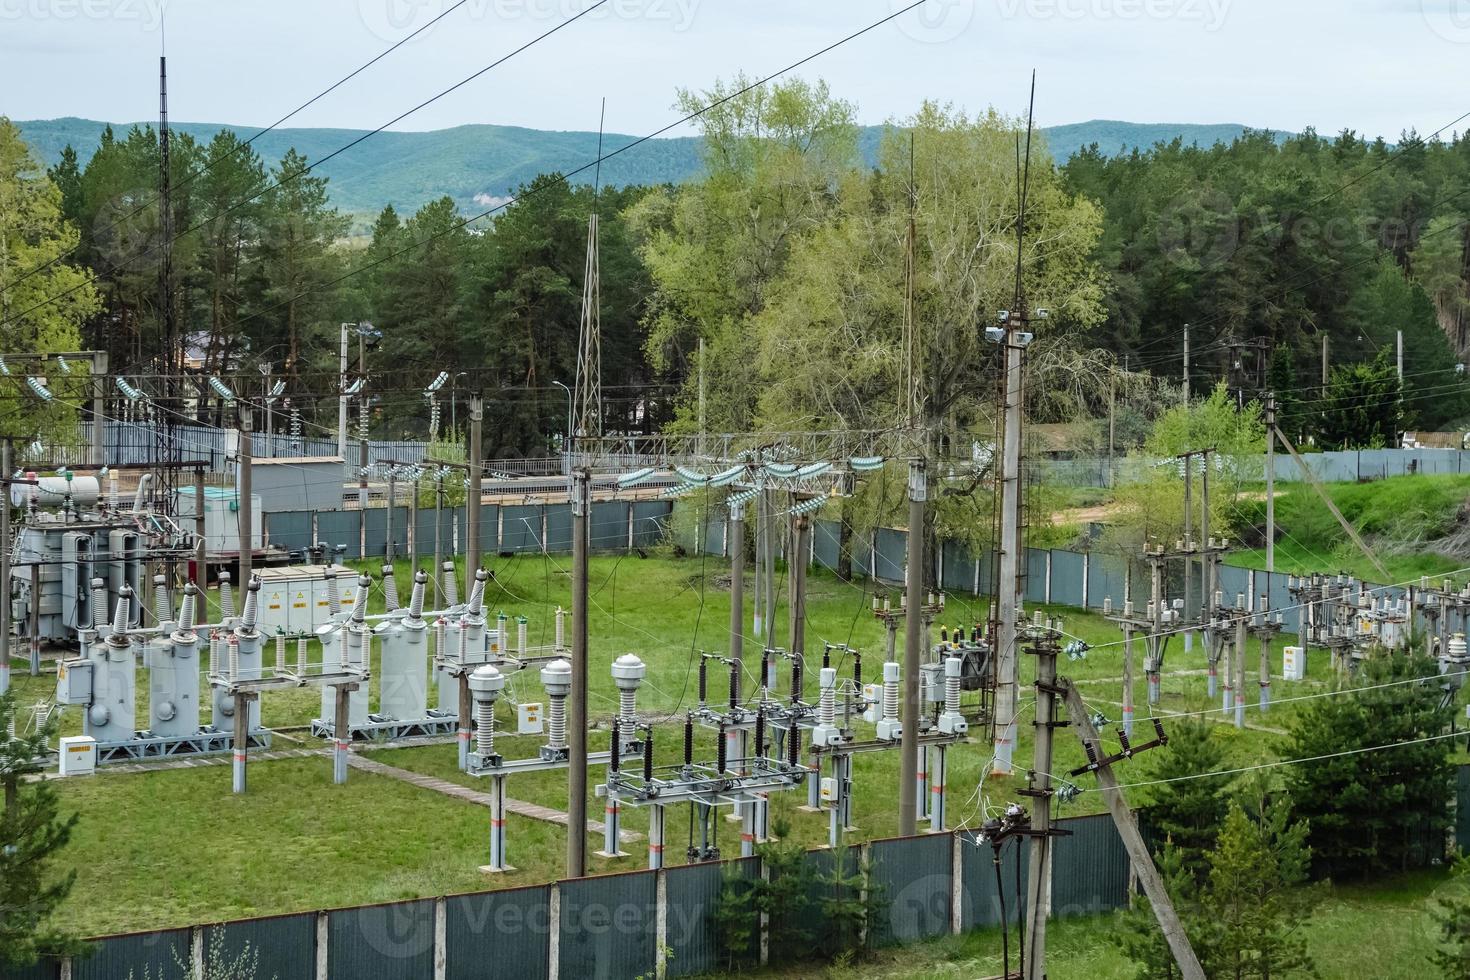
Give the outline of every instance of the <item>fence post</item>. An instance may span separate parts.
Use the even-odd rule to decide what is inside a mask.
[[[445,980],[447,968],[447,905],[445,897],[437,897],[434,901],[434,957],[433,970],[434,980]]]
[[[554,882],[550,884],[548,907],[548,978],[559,978],[560,903],[561,905],[560,882]]]
[[[1050,603],[1052,599],[1052,550],[1047,548],[1046,555],[1045,584],[1045,602]]]
[[[316,980],[328,980],[329,972],[329,944],[330,940],[329,923],[329,913],[323,911],[318,914],[316,924],[316,969],[315,974]]]
[[[196,925],[190,928],[191,954],[191,961],[195,976],[202,978],[206,976],[205,967],[204,926]]]
[[[1082,609],[1090,608],[1089,584],[1090,574],[1090,552],[1082,552],[1082,579],[1081,583]]]
[[[960,935],[962,931],[964,890],[963,885],[963,841],[961,832],[951,833],[952,840],[951,859],[951,934]]]
[[[656,950],[655,973],[657,980],[664,980],[667,974],[668,932],[667,897],[667,871],[661,868],[655,872],[656,880]]]

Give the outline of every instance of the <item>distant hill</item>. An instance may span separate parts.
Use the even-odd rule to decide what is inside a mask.
[[[382,132],[324,164],[318,172],[330,178],[333,202],[343,211],[370,216],[391,202],[400,212],[412,212],[426,202],[448,194],[465,214],[483,211],[541,173],[573,170],[596,158],[598,134],[477,124],[425,132]],[[1052,154],[1061,162],[1095,141],[1104,153],[1117,153],[1175,138],[1205,146],[1232,140],[1245,130],[1241,125],[1147,124],[1099,120],[1045,129]],[[697,138],[652,139],[603,164],[602,178],[612,184],[680,182],[698,174],[701,165]],[[70,117],[50,120],[16,121],[24,136],[48,165],[55,163],[66,145],[72,145],[84,165],[94,151],[105,122]],[[253,145],[268,163],[277,162],[291,146],[315,161],[364,133],[361,129],[284,128],[265,134]],[[258,127],[175,122],[173,128],[206,142],[221,129],[232,128],[244,139],[254,134]],[[871,164],[884,128],[867,127],[861,135],[861,148]],[[633,143],[638,137],[611,133],[604,139],[605,152]],[[119,137],[134,124],[112,124]]]

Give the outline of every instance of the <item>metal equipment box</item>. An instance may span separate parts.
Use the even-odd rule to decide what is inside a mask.
[[[1283,666],[1282,673],[1283,679],[1299,681],[1305,679],[1307,668],[1307,661],[1306,648],[1299,646],[1286,646],[1283,651]]]
[[[239,555],[239,510],[241,503],[237,489],[224,487],[204,487],[204,523],[207,555]],[[181,487],[178,491],[178,514],[180,525],[191,530],[197,513],[195,487]],[[252,517],[250,549],[254,552],[263,551],[265,543],[261,503],[259,494],[251,494]]]
[[[331,621],[325,572],[330,569],[336,572],[338,589],[344,609],[349,609],[356,592],[356,572],[343,566],[308,565],[264,568],[255,570],[262,584],[258,614],[258,628],[270,635],[280,631],[290,635],[313,632],[318,627]]]
[[[544,734],[544,724],[541,703],[522,703],[517,706],[517,733],[523,735]]]
[[[90,774],[95,771],[97,760],[97,747],[95,739],[89,736],[62,737],[58,740],[59,774],[65,776]]]
[[[61,705],[88,705],[92,702],[93,680],[93,663],[88,660],[75,659],[65,660],[58,664],[57,673],[57,703]]]

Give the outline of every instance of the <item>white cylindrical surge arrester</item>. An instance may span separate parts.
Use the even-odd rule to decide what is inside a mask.
[[[565,609],[558,607],[555,614],[554,635],[554,648],[557,653],[566,650],[565,639]]]
[[[304,634],[297,636],[296,659],[296,671],[298,676],[304,676],[307,670],[308,650],[308,637]]]
[[[516,657],[523,658],[527,655],[528,645],[528,621],[526,616],[517,616],[517,640]]]
[[[275,636],[275,674],[279,676],[285,674],[287,669],[286,636],[283,632],[278,632]]]
[[[566,698],[571,694],[572,680],[572,671],[570,663],[562,658],[545,665],[541,672],[541,679],[549,700],[547,729],[548,737],[547,748],[559,751],[566,749]]]
[[[939,716],[938,725],[940,731],[949,734],[962,734],[967,732],[968,726],[960,711],[962,660],[957,657],[948,657],[944,662],[944,675],[945,687],[944,710]]]
[[[891,741],[901,738],[902,726],[898,716],[900,695],[900,666],[897,662],[887,661],[883,666],[882,716],[877,724],[877,739]]]
[[[835,723],[836,686],[837,684],[835,667],[822,667],[819,672],[818,724],[812,730],[813,745],[822,746],[833,744],[840,740],[840,732]],[[797,730],[793,729],[792,738]]]
[[[496,760],[494,748],[494,708],[507,680],[494,665],[484,664],[471,673],[468,682],[474,705],[475,738],[476,750],[482,764]]]
[[[612,676],[619,691],[619,716],[624,737],[631,736],[636,722],[636,702],[637,692],[646,672],[646,667],[643,661],[634,654],[630,653],[617,658],[612,665],[611,670]]]
[[[93,609],[93,621],[96,629],[100,632],[108,632],[109,620],[108,593],[104,579],[100,578],[93,578],[91,582]]]

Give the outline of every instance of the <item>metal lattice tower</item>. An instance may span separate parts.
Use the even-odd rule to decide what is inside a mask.
[[[159,464],[154,480],[155,500],[163,513],[173,513],[175,470],[168,464],[178,460],[178,414],[182,408],[181,390],[183,361],[181,341],[174,312],[172,259],[173,213],[171,192],[170,149],[166,73],[166,56],[160,56],[160,115],[159,138],[160,170],[160,221],[159,228],[161,251],[159,273],[159,324],[164,343],[162,369],[164,388],[163,399],[157,410],[162,417],[155,426],[154,462]]]

